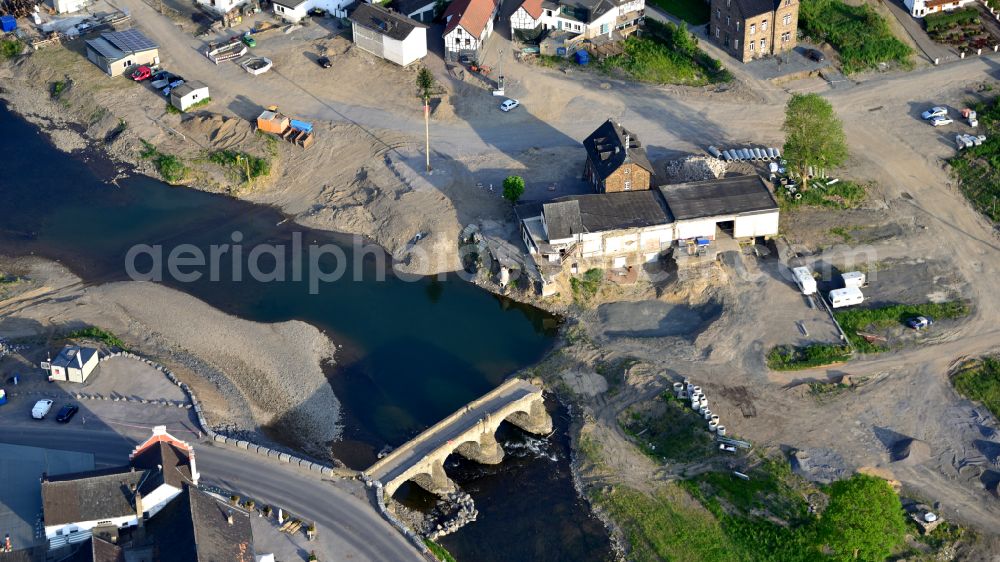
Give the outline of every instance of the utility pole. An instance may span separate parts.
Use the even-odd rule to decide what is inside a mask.
[[[424,99],[425,133],[425,147],[426,167],[426,171],[431,172],[429,149],[429,97],[425,91]]]

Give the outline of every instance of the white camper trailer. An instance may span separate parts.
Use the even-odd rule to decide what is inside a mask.
[[[850,272],[841,273],[842,280],[845,288],[860,288],[866,285],[866,277],[865,273],[857,271]]]
[[[847,287],[849,288],[836,289],[829,292],[829,300],[832,308],[838,308],[856,305],[861,303],[865,300],[860,289],[856,287]]]
[[[797,267],[792,269],[793,275],[796,283],[804,295],[813,295],[817,290],[817,284],[810,270],[806,267]]]

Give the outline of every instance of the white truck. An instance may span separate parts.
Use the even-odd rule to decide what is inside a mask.
[[[31,411],[32,418],[41,420],[45,417],[52,407],[53,401],[48,399],[41,399],[36,402]]]
[[[849,288],[836,289],[829,292],[828,297],[832,308],[838,308],[851,306],[861,304],[864,300],[863,294],[859,288],[855,287],[847,287]]]
[[[796,283],[803,295],[811,295],[817,292],[817,285],[811,271],[806,267],[797,267],[792,269],[793,276]]]

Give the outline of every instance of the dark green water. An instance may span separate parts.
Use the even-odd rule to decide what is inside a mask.
[[[346,250],[346,276],[340,281],[318,285],[318,294],[311,294],[307,280],[264,283],[248,279],[234,282],[230,259],[220,260],[219,281],[178,282],[166,274],[163,283],[194,296],[223,311],[254,321],[269,322],[299,319],[317,326],[343,347],[328,375],[344,410],[345,442],[334,447],[339,457],[360,469],[373,458],[373,450],[385,444],[397,445],[498,384],[513,371],[536,362],[551,347],[558,321],[541,311],[493,296],[454,276],[406,281],[391,275],[376,282],[378,251],[355,264],[348,237],[297,227],[273,209],[184,188],[176,188],[142,176],[129,177],[112,186],[101,179],[113,176],[113,166],[99,157],[77,158],[55,151],[37,131],[0,106],[0,252],[10,255],[36,255],[60,261],[90,284],[127,279],[124,256],[134,244],[162,245],[165,253],[186,243],[207,253],[210,245],[233,244],[233,232],[240,232],[245,253],[260,243],[292,247],[292,238],[300,233],[304,244],[335,244]],[[481,521],[447,540],[449,544],[472,560],[606,560],[609,541],[574,493],[568,477],[568,454],[563,433],[550,444],[559,454],[541,453],[477,474],[474,481],[492,493],[478,500]],[[562,532],[541,533],[528,542],[511,545],[505,527],[541,528],[554,525]],[[334,261],[324,260],[319,263],[331,272]],[[525,437],[513,431],[512,444]],[[531,505],[512,514],[513,505]],[[266,258],[260,269],[270,271]]]

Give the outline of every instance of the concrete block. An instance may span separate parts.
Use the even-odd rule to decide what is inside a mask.
[[[271,458],[276,458],[281,454],[277,451],[269,449],[265,449],[266,453],[266,457],[267,456]]]
[[[242,440],[237,440],[236,443],[237,447],[241,448],[242,449],[248,449],[250,444],[246,441]]]
[[[285,462],[290,462],[292,456],[286,453],[279,453],[278,458],[280,461]]]
[[[332,468],[328,467],[322,467],[321,472],[324,476],[333,476],[334,472]]]
[[[218,434],[213,434],[213,439],[215,442],[224,443],[226,442],[226,437],[222,435]]]

